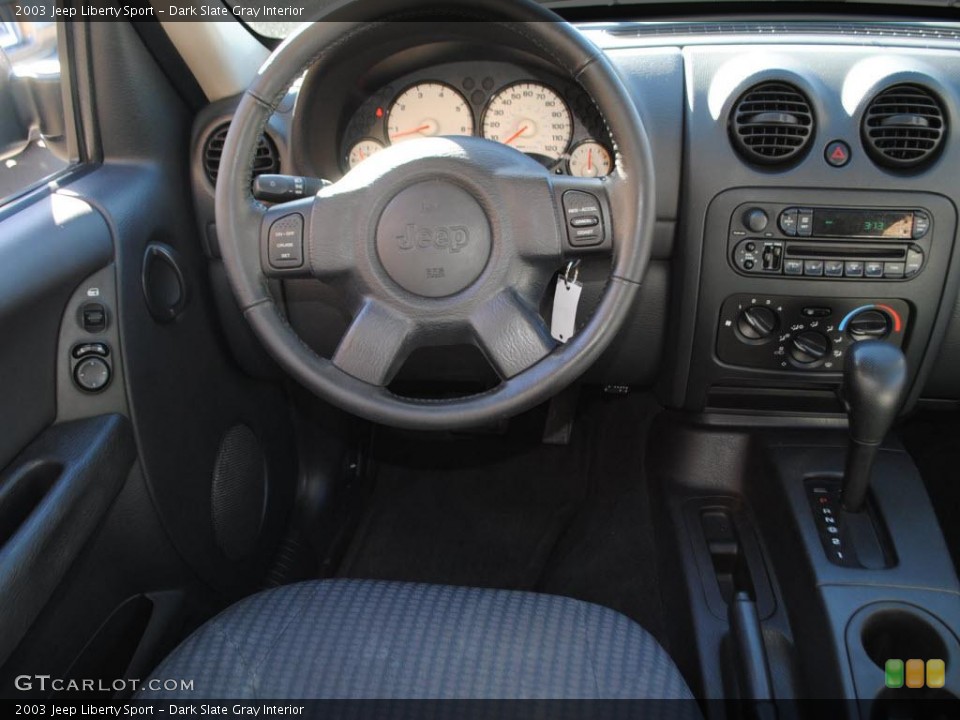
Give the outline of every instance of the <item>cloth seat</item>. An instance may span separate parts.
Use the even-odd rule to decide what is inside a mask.
[[[242,600],[199,628],[153,671],[156,679],[183,678],[195,681],[193,691],[143,691],[138,698],[172,700],[218,699],[693,699],[676,665],[654,638],[641,627],[616,611],[582,601],[537,593],[364,580],[317,580],[273,589]]]

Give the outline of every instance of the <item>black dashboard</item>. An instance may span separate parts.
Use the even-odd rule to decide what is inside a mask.
[[[904,347],[913,373],[912,403],[920,398],[960,399],[960,311],[955,307],[960,270],[955,249],[960,158],[960,26],[747,21],[734,23],[595,23],[579,28],[606,50],[633,95],[653,147],[656,176],[656,233],[653,257],[630,323],[586,379],[612,386],[658,386],[664,403],[693,410],[828,413],[837,411],[833,390],[839,382],[845,346],[863,337],[881,337]],[[467,42],[441,35],[361,51],[321,78],[308,73],[270,122],[266,134],[282,172],[336,179],[384,146],[429,134],[470,134],[518,146],[558,174],[605,175],[614,161],[614,145],[591,99],[544,58],[494,42]],[[291,323],[322,354],[334,348],[346,321],[334,298],[315,282],[293,280],[283,288]],[[213,104],[197,119],[193,140],[195,193],[209,253],[217,257],[209,166],[210,138],[228,122],[235,99]],[[583,267],[585,318],[604,287],[606,266],[588,262]],[[449,367],[469,375],[471,364],[443,358],[425,362],[418,377],[445,381]]]

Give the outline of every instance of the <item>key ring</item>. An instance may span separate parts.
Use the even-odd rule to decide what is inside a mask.
[[[567,290],[569,290],[571,283],[575,283],[578,281],[580,260],[578,259],[569,261],[566,267],[563,279]],[[571,279],[571,271],[573,275]]]

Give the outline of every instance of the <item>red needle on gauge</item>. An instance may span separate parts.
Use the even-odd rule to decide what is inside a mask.
[[[527,126],[523,126],[508,138],[504,142],[504,144],[510,144],[516,139],[522,135],[528,128]]]
[[[430,128],[430,124],[425,124],[416,128],[396,133],[390,135],[391,139],[410,135],[422,132]]]
[[[592,159],[592,148],[588,148],[587,167],[587,171],[592,170],[593,166]]]

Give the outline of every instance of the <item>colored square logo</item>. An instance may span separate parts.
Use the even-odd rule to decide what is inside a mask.
[[[924,687],[925,679],[925,664],[923,660],[919,659],[910,659],[906,661],[905,683],[908,688],[920,688]]]
[[[885,664],[885,684],[887,688],[901,688],[904,684],[904,664],[902,660],[896,659],[888,659]]]
[[[932,659],[927,661],[926,666],[926,685],[930,688],[943,688],[945,684],[945,662],[941,659]]]

